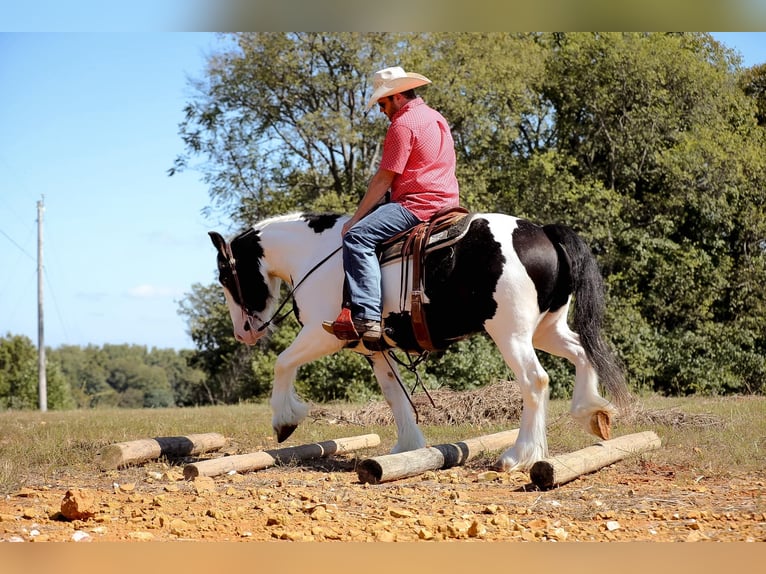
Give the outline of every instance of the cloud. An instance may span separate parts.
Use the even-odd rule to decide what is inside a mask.
[[[140,284],[128,289],[128,294],[130,297],[144,299],[174,297],[183,295],[182,291],[174,288],[148,284]]]

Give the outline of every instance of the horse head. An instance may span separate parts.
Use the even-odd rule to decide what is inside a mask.
[[[217,232],[208,232],[217,251],[217,269],[232,322],[235,338],[241,342],[250,345],[254,344],[267,333],[267,329],[279,290],[280,280],[269,275],[259,232],[253,229],[248,229],[228,242]]]

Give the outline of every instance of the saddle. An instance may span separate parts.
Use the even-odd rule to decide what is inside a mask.
[[[412,325],[415,338],[421,348],[425,351],[432,351],[436,350],[432,342],[427,322],[424,306],[427,302],[425,293],[424,268],[426,255],[434,250],[446,247],[455,243],[466,233],[470,218],[465,216],[470,212],[463,207],[451,207],[439,211],[428,220],[387,240],[380,245],[378,251],[381,264],[401,257],[404,276],[408,258],[412,260],[411,317]]]

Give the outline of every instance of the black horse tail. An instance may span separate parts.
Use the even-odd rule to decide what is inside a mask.
[[[618,407],[626,406],[629,401],[629,394],[625,381],[623,370],[616,356],[603,339],[601,333],[605,310],[605,286],[597,262],[588,245],[569,227],[561,225],[545,225],[543,229],[558,251],[561,268],[569,267],[574,300],[574,330],[578,335],[588,358],[594,366],[601,384]]]

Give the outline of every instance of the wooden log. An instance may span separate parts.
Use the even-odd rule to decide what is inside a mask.
[[[204,433],[183,436],[161,437],[117,443],[107,446],[100,450],[96,457],[96,463],[104,469],[113,469],[125,466],[131,463],[137,463],[166,456],[171,457],[178,457],[198,454],[219,449],[226,445],[227,440],[224,436],[217,433]]]
[[[315,443],[238,455],[228,456],[194,463],[186,465],[184,469],[184,476],[188,481],[198,476],[213,477],[233,471],[244,472],[266,468],[278,464],[289,463],[295,461],[328,456],[376,446],[380,444],[380,438],[376,433],[351,437],[342,438]]]
[[[535,485],[542,489],[548,489],[570,481],[577,477],[594,471],[625,458],[632,454],[660,448],[661,442],[659,438],[653,431],[646,431],[599,442],[586,448],[559,456],[548,458],[537,462],[530,468],[530,478]]]
[[[449,444],[442,444],[406,452],[380,456],[364,460],[358,465],[357,470],[358,477],[361,482],[375,484],[417,475],[429,470],[444,469],[463,464],[483,452],[504,449],[513,445],[518,437],[518,429],[513,429]]]

